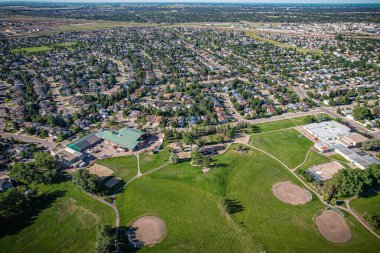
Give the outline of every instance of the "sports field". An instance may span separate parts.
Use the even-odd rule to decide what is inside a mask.
[[[366,214],[372,215],[378,217],[379,219],[380,215],[380,195],[379,191],[374,191],[368,196],[359,198],[354,200],[350,202],[350,206],[360,214],[364,216]],[[379,228],[375,230],[379,235],[380,231],[380,228]]]
[[[380,247],[380,241],[376,239],[352,218],[347,218],[354,238],[346,244],[331,244],[318,232],[313,219],[325,209],[317,199],[300,206],[295,206],[283,203],[274,196],[271,191],[273,184],[283,181],[292,181],[299,185],[293,176],[282,166],[271,158],[258,151],[250,150],[246,153],[239,153],[233,150],[234,145],[224,154],[215,158],[214,163],[218,167],[207,174],[203,174],[198,167],[193,167],[186,163],[170,165],[155,173],[143,177],[135,181],[126,187],[125,191],[119,195],[116,202],[121,216],[121,225],[128,226],[137,218],[143,215],[154,215],[159,217],[165,222],[167,229],[167,234],[164,240],[153,248],[143,248],[140,252],[182,252],[186,251],[209,252],[259,252],[264,250],[270,252],[370,252],[373,247]],[[226,213],[221,203],[224,198],[234,200],[235,207],[230,215]]]
[[[109,207],[93,199],[75,188],[71,182],[67,182],[48,186],[38,186],[40,192],[47,195],[37,204],[38,208],[31,208],[31,212],[24,218],[18,219],[18,223],[11,226],[1,227],[0,246],[0,252],[13,252],[17,253],[24,252],[36,253],[45,252],[89,252],[93,250],[96,238],[96,226],[102,223],[107,223],[113,226],[115,218],[113,210]]]
[[[17,48],[11,49],[12,54],[13,53],[24,52],[29,53],[44,52],[49,51],[53,49],[53,47],[49,46],[39,46],[35,47]],[[63,43],[60,43],[53,46],[61,47],[65,47],[69,48],[75,45],[77,43],[75,42],[67,42]]]

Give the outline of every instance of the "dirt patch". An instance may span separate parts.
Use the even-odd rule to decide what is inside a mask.
[[[343,243],[348,242],[351,238],[351,233],[350,228],[343,217],[335,211],[331,210],[328,210],[323,212],[316,218],[315,222],[318,229],[322,236],[329,241],[335,243]]]
[[[107,167],[97,164],[95,164],[89,168],[88,169],[90,174],[95,174],[99,176],[100,177],[106,177],[112,175],[113,171]]]
[[[272,191],[276,198],[277,198],[283,202],[286,203],[294,205],[299,205],[304,204],[311,200],[311,195],[305,190],[289,181],[285,182],[283,182],[276,184],[272,187]]]
[[[129,241],[131,245],[135,248],[145,246],[152,246],[156,244],[162,240],[166,233],[166,227],[164,222],[159,218],[155,216],[144,216],[134,221],[128,232]]]

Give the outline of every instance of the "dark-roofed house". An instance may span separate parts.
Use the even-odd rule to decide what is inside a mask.
[[[94,133],[89,134],[67,145],[67,147],[68,147],[76,151],[77,151],[81,152],[98,144],[102,141],[102,138],[98,136],[98,132],[94,132]]]

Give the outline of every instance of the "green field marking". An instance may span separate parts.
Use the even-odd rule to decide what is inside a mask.
[[[96,226],[102,223],[106,223],[114,226],[115,219],[113,209],[88,196],[83,192],[75,188],[71,182],[50,185],[39,185],[38,187],[41,193],[49,194],[42,203],[38,203],[39,212],[35,212],[28,222],[20,222],[24,219],[18,219],[19,224],[13,224],[12,226],[2,227],[0,242],[1,247],[0,252],[28,252],[32,253],[47,252],[91,252],[94,247],[96,239]],[[10,229],[15,229],[19,226],[22,226],[16,231],[10,231]],[[3,236],[8,231],[10,234]]]
[[[302,117],[298,117],[290,119],[279,120],[270,122],[253,124],[254,133],[260,133],[264,132],[275,131],[293,127],[297,126],[301,126],[305,124],[304,121],[307,116],[300,116]]]
[[[102,159],[97,161],[98,164],[105,166],[114,171],[113,175],[121,178],[126,182],[132,178],[137,175],[137,160],[136,156],[121,156],[123,157],[108,158]]]

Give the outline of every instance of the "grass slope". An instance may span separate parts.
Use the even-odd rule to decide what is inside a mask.
[[[114,171],[114,175],[123,179],[125,182],[129,180],[137,174],[137,160],[136,156],[121,156],[123,157],[109,158],[98,160],[97,163],[99,164],[107,167]]]
[[[275,132],[259,134],[251,136],[251,144],[256,147],[262,149],[278,158],[288,166],[292,169],[303,162],[308,149],[313,146],[312,142],[295,130],[291,129],[286,130]]]
[[[141,173],[144,173],[151,170],[156,168],[164,164],[168,161],[170,156],[170,152],[171,152],[169,148],[165,148],[167,149],[162,150],[156,154],[152,154],[149,152],[144,153],[140,155],[140,169]]]
[[[111,208],[93,199],[75,188],[70,181],[63,183],[46,186],[42,185],[38,187],[40,191],[49,195],[38,206],[40,212],[34,213],[33,217],[29,217],[28,221],[18,220],[19,224],[14,224],[6,228],[1,228],[0,248],[0,252],[31,252],[89,252],[93,249],[96,239],[96,226],[102,223],[106,223],[114,226],[114,214]],[[10,231],[10,229],[15,229],[15,231]]]
[[[35,47],[17,48],[11,49],[11,53],[25,52],[28,53],[45,52],[49,51],[53,49],[53,47],[49,46],[37,46],[39,47]],[[65,42],[63,43],[56,44],[53,46],[61,47],[65,47],[69,48],[75,45],[77,43],[75,42]]]

